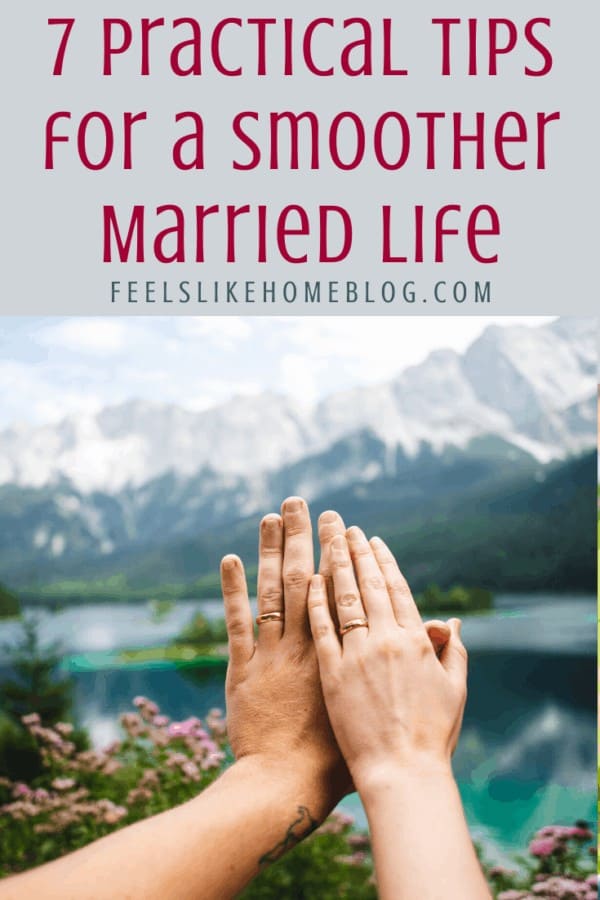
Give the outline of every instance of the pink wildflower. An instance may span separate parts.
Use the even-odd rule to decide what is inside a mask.
[[[354,819],[350,816],[335,810],[319,828],[319,833],[326,834],[341,834],[348,828],[354,824]]]
[[[41,724],[41,720],[38,713],[32,713],[27,715],[26,715],[21,718],[22,723],[27,727],[33,726]]]
[[[136,696],[133,701],[133,705],[139,709],[142,716],[146,721],[150,721],[159,714],[160,711],[158,705],[144,696]]]
[[[349,846],[355,851],[362,850],[368,850],[370,846],[369,835],[360,833],[348,835],[347,841]]]
[[[53,788],[58,791],[68,791],[74,787],[76,783],[73,779],[69,778],[57,778],[53,780],[52,785]]]
[[[135,713],[126,713],[121,716],[120,721],[128,736],[134,738],[143,735],[146,731],[146,727],[139,715]]]
[[[540,857],[541,858],[550,856],[556,850],[557,846],[556,840],[552,837],[544,837],[542,838],[537,838],[532,841],[529,846],[529,851],[532,856]]]
[[[122,745],[120,741],[113,741],[103,751],[106,756],[113,756],[121,750]]]
[[[13,796],[16,798],[22,798],[31,796],[32,792],[30,788],[26,784],[22,783],[17,783],[13,789]]]
[[[553,876],[542,882],[535,885],[532,890],[535,897],[544,898],[577,898],[577,900],[587,900],[588,887],[584,882],[561,876]]]
[[[168,736],[171,738],[185,738],[194,735],[196,726],[193,720],[189,719],[181,722],[172,722],[168,728]]]
[[[152,799],[152,793],[148,788],[139,787],[131,790],[127,797],[127,802],[132,805],[139,803],[147,802]]]
[[[225,759],[225,754],[219,751],[214,753],[209,754],[201,760],[200,765],[203,770],[208,770],[214,768],[218,768]]]
[[[148,769],[144,771],[144,772],[140,781],[140,785],[145,787],[152,786],[157,787],[160,783],[159,775],[156,770],[152,769]]]
[[[127,811],[124,807],[115,805],[111,803],[110,807],[105,810],[104,817],[104,823],[111,825],[116,824],[123,819],[127,815]]]
[[[366,854],[361,852],[357,852],[350,855],[336,857],[336,861],[343,864],[354,867],[360,867],[364,865],[366,861]]]
[[[153,725],[158,728],[163,728],[168,726],[170,721],[168,716],[162,715],[155,716],[153,721]]]
[[[55,729],[58,733],[64,737],[68,737],[72,734],[74,729],[73,725],[69,723],[60,722],[56,724]]]
[[[194,781],[200,781],[200,773],[198,768],[194,762],[190,760],[188,760],[181,765],[181,770],[184,775]]]

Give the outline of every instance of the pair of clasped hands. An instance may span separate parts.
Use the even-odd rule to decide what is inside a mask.
[[[207,788],[186,803],[119,830],[63,858],[0,883],[0,900],[216,900],[235,897],[266,866],[276,861],[318,826],[347,792],[357,789],[368,819],[380,900],[489,900],[490,896],[470,838],[450,764],[465,705],[467,662],[458,620],[423,624],[409,588],[387,546],[375,537],[369,541],[359,528],[349,528],[335,512],[324,513],[319,520],[320,572],[314,575],[312,530],[307,503],[296,497],[284,502],[281,515],[267,515],[260,524],[257,633],[256,637],[243,564],[236,556],[225,556],[221,569],[230,654],[226,685],[228,733],[235,761]]]
[[[423,622],[409,587],[387,545],[376,536],[368,540],[360,527],[347,528],[340,515],[330,510],[319,517],[318,533],[321,550],[319,573],[315,575],[311,521],[306,502],[291,497],[282,504],[281,515],[269,514],[260,523],[256,639],[243,564],[237,556],[225,556],[220,567],[230,650],[227,689],[228,734],[237,760],[254,759],[275,777],[290,779],[315,825],[349,791],[357,789],[368,815],[380,897],[392,898],[489,898],[469,837],[451,769],[451,759],[460,731],[466,698],[467,655],[460,636],[460,620]],[[432,874],[439,868],[444,882],[436,885]]]

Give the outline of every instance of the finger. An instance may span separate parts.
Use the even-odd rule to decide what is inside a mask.
[[[336,631],[335,626],[330,614],[324,577],[316,574],[311,580],[308,596],[308,608],[311,631],[314,642],[322,678],[326,677],[331,668],[341,656],[341,646]]]
[[[372,548],[363,532],[360,528],[353,526],[346,533],[349,548],[356,575],[361,596],[371,626],[393,627],[396,623],[394,612],[384,577],[374,555]]]
[[[283,576],[285,615],[285,632],[293,636],[302,633],[308,635],[309,628],[307,608],[307,598],[310,581],[314,573],[314,557],[311,522],[308,506],[302,498],[294,497],[286,499],[282,505],[282,513],[284,529],[284,543]]]
[[[338,535],[345,535],[346,529],[343,519],[337,512],[330,510],[321,514],[318,524],[319,540],[321,547],[321,553],[319,573],[326,578],[331,578],[332,573],[331,568],[331,550],[330,546],[332,539]]]
[[[401,572],[393,555],[383,540],[375,536],[370,542],[378,564],[386,583],[387,589],[392,601],[393,610],[398,624],[405,627],[410,625],[421,626],[422,622],[420,614],[413,597],[409,586]]]
[[[462,686],[466,685],[468,662],[468,657],[466,649],[461,638],[461,632],[462,622],[455,618],[448,621],[451,632],[451,637],[441,654],[440,661],[448,673],[457,684]]]
[[[440,620],[431,620],[423,624],[427,632],[435,652],[439,658],[444,648],[450,639],[451,635],[451,631],[450,627],[447,623]]]
[[[220,571],[226,624],[229,641],[229,649],[231,664],[235,666],[245,663],[252,657],[254,650],[254,638],[252,616],[248,595],[247,584],[243,564],[238,557],[230,555],[223,558]]]
[[[258,616],[272,613],[284,613],[282,576],[283,554],[283,525],[281,517],[275,513],[264,517],[259,527],[259,559],[257,589]],[[258,646],[265,646],[279,641],[284,630],[283,615],[281,620],[268,621],[259,624],[258,633]]]
[[[336,536],[331,543],[331,558],[332,574],[337,614],[341,629],[350,622],[367,618],[356,581],[346,537]],[[360,627],[346,633],[342,639],[343,648],[355,646],[358,641],[365,640],[367,636],[368,628]]]
[[[343,519],[337,512],[330,510],[320,514],[318,526],[319,540],[321,548],[319,573],[325,577],[330,613],[337,630],[339,624],[335,602],[331,568],[331,540],[338,535],[345,536],[346,528]]]

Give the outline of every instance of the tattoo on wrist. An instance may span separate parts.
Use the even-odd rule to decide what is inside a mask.
[[[302,805],[297,808],[297,817],[288,828],[282,841],[277,844],[268,852],[261,857],[258,864],[263,867],[279,860],[286,852],[294,847],[314,831],[315,831],[319,823],[313,819],[308,809]]]

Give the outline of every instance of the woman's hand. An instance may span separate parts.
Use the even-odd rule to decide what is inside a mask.
[[[449,772],[451,756],[459,734],[466,697],[467,653],[460,639],[460,622],[452,619],[450,638],[437,657],[408,587],[386,545],[376,537],[369,543],[360,528],[351,528],[345,537],[334,537],[329,548],[330,571],[339,626],[366,619],[369,627],[355,627],[340,639],[330,612],[325,579],[318,575],[312,580],[309,595],[310,622],[318,656],[323,690],[333,730],[359,792],[374,779],[387,779],[393,771]]]
[[[282,515],[269,515],[261,521],[259,545],[258,615],[273,613],[281,615],[259,625],[256,643],[243,566],[236,556],[225,557],[220,567],[230,648],[230,661],[226,684],[229,740],[237,760],[254,760],[277,776],[297,781],[299,790],[314,819],[321,819],[351,787],[350,779],[332,732],[324,705],[314,644],[311,638],[307,609],[308,588],[314,571],[312,532],[308,507],[301,498],[289,498],[282,506]]]
[[[350,528],[346,538],[336,535],[329,543],[328,556],[332,590],[328,596],[327,581],[322,575],[313,577],[309,594],[310,621],[318,656],[322,685],[331,724],[362,800],[369,822],[380,900],[466,900],[490,900],[491,896],[471,841],[450,762],[461,725],[466,696],[467,655],[460,639],[460,622],[451,620],[449,639],[437,655],[407,585],[386,545],[376,537],[369,543],[360,529]],[[335,615],[329,610],[332,592]]]

